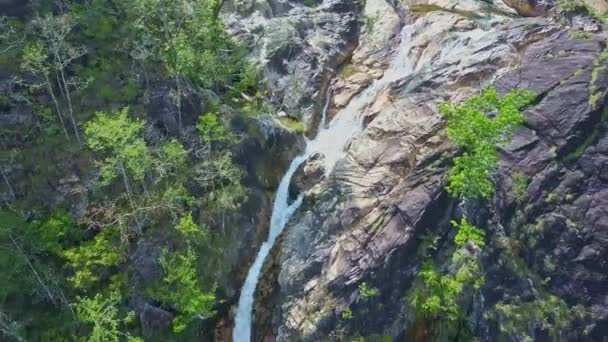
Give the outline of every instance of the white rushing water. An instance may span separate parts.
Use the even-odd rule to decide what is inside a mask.
[[[235,321],[233,336],[234,342],[250,342],[253,314],[254,295],[264,262],[277,238],[290,218],[302,203],[303,195],[299,196],[293,203],[289,204],[289,185],[296,170],[311,155],[318,152],[323,153],[326,173],[330,173],[338,160],[343,157],[345,149],[351,139],[363,130],[362,115],[365,109],[375,97],[378,92],[386,87],[391,83],[409,74],[412,70],[407,58],[411,33],[407,26],[402,30],[400,46],[389,67],[381,78],[376,80],[366,89],[350,101],[346,107],[338,112],[334,119],[329,124],[325,123],[327,116],[327,103],[323,111],[318,134],[314,140],[308,142],[305,152],[293,160],[280,183],[275,196],[268,239],[262,244],[254,262],[249,271],[245,282],[241,290]]]

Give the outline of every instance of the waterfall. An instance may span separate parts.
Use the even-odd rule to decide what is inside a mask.
[[[319,126],[319,130],[326,129],[328,124],[327,113],[330,103],[331,97],[333,93],[333,89],[331,85],[330,85],[326,93],[326,97],[324,107],[323,107],[321,120]]]
[[[407,58],[411,37],[410,27],[406,26],[402,30],[401,35],[400,46],[391,63],[381,78],[377,79],[366,89],[350,101],[346,107],[338,112],[334,119],[329,124],[325,123],[327,115],[328,99],[323,111],[318,134],[314,140],[308,142],[305,152],[293,160],[280,183],[275,196],[268,239],[262,244],[254,262],[250,269],[240,294],[233,333],[233,342],[251,342],[252,313],[256,288],[264,262],[274,243],[288,221],[301,204],[303,199],[302,194],[293,203],[289,204],[289,185],[296,170],[311,155],[318,152],[324,155],[325,171],[329,174],[338,160],[343,157],[345,149],[351,139],[363,130],[362,113],[375,97],[378,92],[395,81],[409,74],[412,70]]]

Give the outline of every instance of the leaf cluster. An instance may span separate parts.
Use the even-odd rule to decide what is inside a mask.
[[[531,91],[521,89],[515,90],[501,98],[494,88],[486,88],[482,95],[471,97],[459,106],[447,102],[440,107],[440,112],[446,117],[448,134],[450,140],[463,150],[463,154],[454,159],[454,167],[450,170],[448,192],[454,196],[472,199],[489,199],[494,193],[493,175],[497,159],[497,146],[509,142],[514,129],[525,121],[521,110],[532,103],[536,97]]]
[[[159,261],[165,273],[163,281],[152,291],[152,295],[165,303],[175,305],[179,312],[173,321],[173,330],[177,333],[184,331],[189,323],[196,318],[206,318],[215,315],[214,307],[216,302],[216,297],[213,291],[205,292],[201,290],[202,287],[198,279],[198,272],[195,267],[198,257],[189,246],[185,254],[172,254],[165,250]]]

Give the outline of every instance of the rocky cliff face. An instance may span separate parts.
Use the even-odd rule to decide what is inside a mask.
[[[234,0],[226,3],[223,8],[225,21],[229,31],[243,43],[251,53],[253,63],[262,66],[268,88],[271,92],[270,99],[274,106],[286,115],[303,119],[313,128],[316,123],[315,115],[322,110],[325,97],[325,90],[335,68],[348,58],[357,44],[358,34],[360,24],[358,15],[360,4],[352,0],[310,1],[296,1],[274,0],[264,1]]]
[[[489,4],[477,1],[413,0],[397,3],[369,0],[360,8],[343,0],[317,6],[318,11],[342,8],[339,21],[310,26],[306,32],[344,32],[333,46],[347,46],[355,40],[360,43],[331,83],[330,115],[340,115],[340,109],[383,73],[402,37],[407,40],[407,58],[413,70],[376,94],[364,110],[365,130],[352,140],[344,156],[329,176],[307,181],[305,170],[292,189],[306,192],[304,204],[293,218],[274,249],[258,290],[256,312],[256,340],[343,340],[357,336],[390,336],[399,341],[413,339],[416,328],[404,299],[422,262],[416,251],[422,236],[430,232],[441,238],[434,259],[445,260],[447,244],[455,234],[448,221],[459,217],[462,208],[444,190],[451,159],[457,152],[447,141],[438,105],[446,101],[459,102],[490,84],[503,93],[516,88],[527,88],[539,94],[537,102],[525,112],[526,124],[517,131],[511,144],[502,148],[496,179],[497,193],[490,206],[473,208],[479,225],[487,231],[489,245],[482,258],[487,283],[468,310],[471,328],[482,340],[493,341],[501,334],[515,341],[523,340],[522,333],[501,330],[510,317],[493,314],[496,303],[533,303],[549,293],[564,300],[569,307],[584,307],[582,316],[557,333],[564,340],[600,340],[608,334],[608,286],[606,259],[608,255],[608,118],[605,106],[608,77],[605,36],[588,16],[551,18],[548,10],[552,4],[526,1]],[[551,340],[542,323],[532,317],[522,329],[535,340]],[[307,76],[308,89],[323,90],[325,84]],[[282,57],[293,70],[309,70],[304,61],[292,62]],[[379,290],[372,299],[362,296],[362,284]],[[298,49],[299,57],[316,50],[305,44]],[[362,28],[353,23],[344,28],[346,18],[363,23]],[[294,82],[278,88],[287,95]],[[323,156],[315,156],[308,169],[316,171],[315,161]],[[572,29],[594,31],[574,35]],[[288,76],[269,77],[271,83]],[[296,93],[302,99],[313,92]],[[333,48],[324,50],[324,55],[331,56]],[[324,16],[312,10],[312,18]],[[321,65],[337,65],[339,59]],[[397,35],[404,28],[407,34]]]

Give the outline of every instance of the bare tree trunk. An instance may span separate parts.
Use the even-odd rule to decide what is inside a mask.
[[[126,172],[126,170],[122,161],[120,161],[120,169],[123,180],[127,193],[129,200],[132,204],[132,193],[130,185]]]
[[[58,85],[60,85],[59,89],[60,91],[61,96],[64,96],[65,98],[65,94],[62,85],[61,87],[62,82],[61,81],[58,73],[56,71],[55,73],[55,77]]]
[[[176,103],[178,114],[178,121],[180,136],[182,135],[182,122],[181,101],[181,86],[180,82],[179,73],[177,73],[175,78],[176,82],[177,94],[177,103]]]
[[[14,201],[15,197],[16,198],[14,190],[4,170],[4,167],[0,166],[0,173],[2,173],[3,178],[9,190],[10,194]]]
[[[54,297],[51,291],[50,290],[44,283],[40,277],[38,273],[32,264],[27,256],[22,250],[16,242],[12,234],[9,234],[9,235],[11,239],[12,243],[16,249],[22,256],[26,262],[33,273],[35,277],[39,283],[45,290],[46,291],[49,298],[53,303],[54,304],[56,304]]]
[[[79,145],[82,145],[82,141],[80,137],[79,131],[74,116],[71,98],[71,96],[67,82],[65,78],[63,67],[59,68],[63,86],[65,91],[66,98],[68,103],[68,106],[70,117],[77,141]],[[58,55],[57,58],[61,61]]]
[[[59,104],[52,87],[52,83],[51,83],[49,78],[48,75],[45,75],[46,82],[49,93],[50,94],[56,109],[57,113],[58,116],[62,126],[63,131],[68,141],[71,141],[70,137],[67,131],[61,110],[60,109]]]

